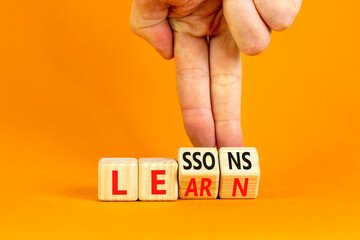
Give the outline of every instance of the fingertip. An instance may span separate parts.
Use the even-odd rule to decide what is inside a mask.
[[[261,16],[268,26],[272,29],[276,31],[283,31],[291,26],[299,11],[302,1],[303,0],[291,0],[293,1],[283,0],[270,1],[262,0],[255,0],[254,2]]]
[[[216,145],[215,132],[214,124],[211,111],[210,109],[183,109],[183,114],[184,126],[187,134],[194,147],[213,147]]]
[[[188,135],[190,140],[194,147],[215,147],[216,143],[215,137],[214,134],[210,133],[211,132],[207,129],[206,131],[197,131],[199,132],[195,134],[195,132],[193,131],[186,130],[188,131],[186,131]],[[215,130],[211,130],[212,132]]]
[[[223,123],[219,123],[219,121],[216,125],[216,135],[217,145],[219,148],[222,147],[243,147],[244,145],[243,141],[243,137],[241,128],[240,123],[237,123],[229,124],[229,122]]]
[[[258,55],[264,52],[270,43],[271,37],[271,35],[266,36],[265,34],[265,36],[252,39],[251,41],[248,41],[238,45],[239,48],[241,52],[248,56],[253,56]]]
[[[161,50],[157,50],[158,53],[166,60],[170,60],[174,58],[174,54],[172,48],[171,50],[165,51]]]
[[[270,41],[271,35],[271,31],[267,25],[264,22],[256,8],[253,1],[248,1],[228,0],[224,2],[224,15],[228,24],[231,33],[240,51],[247,55],[252,56],[257,55],[263,52],[267,47]]]

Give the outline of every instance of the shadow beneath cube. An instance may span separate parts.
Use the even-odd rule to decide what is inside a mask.
[[[98,194],[97,189],[97,187],[85,186],[81,187],[76,187],[64,189],[63,190],[61,193],[61,195],[68,198],[84,200],[93,201],[98,201],[97,194]]]

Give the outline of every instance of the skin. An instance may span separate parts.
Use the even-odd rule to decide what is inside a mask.
[[[301,6],[302,0],[134,0],[132,5],[130,21],[133,32],[147,41],[166,59],[175,58],[177,73],[177,88],[185,129],[194,146],[201,147],[243,147],[243,140],[240,120],[241,108],[241,82],[242,78],[241,57],[240,51],[247,55],[256,55],[264,51],[269,44],[272,30],[281,31],[289,27],[294,20]]]

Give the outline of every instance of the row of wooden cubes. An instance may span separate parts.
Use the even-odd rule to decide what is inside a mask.
[[[178,154],[178,161],[171,158],[142,158],[138,161],[134,158],[104,158],[100,159],[98,167],[98,198],[102,201],[133,201],[137,200],[148,201],[173,201],[179,198],[184,199],[215,199],[219,195],[220,198],[257,198],[260,175],[260,171],[258,155],[256,148],[220,148],[219,152],[214,148],[180,148]]]

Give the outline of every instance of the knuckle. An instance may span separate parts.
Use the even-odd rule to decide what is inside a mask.
[[[254,0],[254,3],[257,8],[261,7],[261,8],[267,5],[268,4],[268,0]]]
[[[219,120],[215,120],[216,127],[217,126],[225,126],[229,127],[240,126],[240,118],[234,118],[236,119],[231,119]]]
[[[274,30],[277,31],[281,31],[286,29],[290,27],[292,24],[298,12],[298,10],[297,6],[293,3],[289,3],[287,6],[278,11],[278,13],[276,14],[270,27]]]
[[[139,26],[139,21],[132,16],[130,18],[130,23],[129,23],[131,31],[136,35],[139,36],[141,35],[141,30],[142,28],[140,24]]]
[[[134,22],[135,21],[130,20],[130,28],[133,33],[137,35],[138,35],[138,29]]]
[[[245,54],[251,56],[257,55],[263,52],[264,52],[268,45],[271,38],[267,39],[263,38],[265,39],[254,40],[256,41],[251,41],[245,45],[241,51]]]
[[[241,84],[241,76],[233,74],[212,74],[211,77],[211,84],[213,84],[220,87],[228,88],[232,88],[239,84]]]
[[[197,117],[204,117],[206,118],[212,116],[212,112],[210,107],[197,107],[189,106],[187,107],[183,106],[181,107],[184,117],[188,118],[188,117],[192,118]]]
[[[291,12],[287,12],[285,13],[279,14],[274,21],[271,27],[273,30],[278,31],[282,31],[290,27],[291,26],[296,15],[295,13]]]
[[[298,4],[293,0],[286,0],[284,3],[284,0],[276,0],[272,1],[268,0],[254,0],[256,7],[259,8],[261,13],[265,15],[265,19],[270,28],[276,31],[281,31],[286,29],[290,27],[296,16],[298,12],[299,8]]]
[[[208,72],[207,72],[200,68],[195,67],[193,68],[185,68],[177,71],[177,76],[181,78],[186,80],[197,79],[207,79],[209,76]]]

